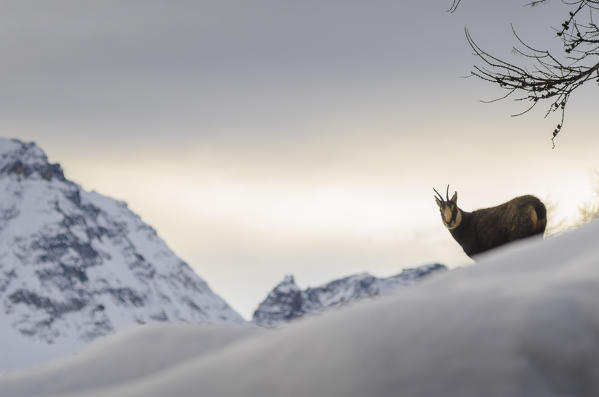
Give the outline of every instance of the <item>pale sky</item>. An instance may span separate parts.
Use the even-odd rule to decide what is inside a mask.
[[[267,1],[60,0],[34,1],[0,1],[0,124],[3,136],[36,141],[54,161],[62,163],[67,177],[89,189],[127,202],[160,236],[236,309],[247,318],[274,285],[291,273],[304,288],[357,272],[391,275],[406,267],[433,262],[456,266],[470,262],[441,224],[431,188],[444,189],[448,183],[459,192],[459,203],[466,211],[493,205],[528,192],[557,203],[560,217],[572,217],[591,193],[590,172],[599,168],[595,86],[572,98],[566,124],[554,151],[549,138],[556,119],[543,119],[544,109],[516,119],[508,116],[523,109],[515,102],[479,103],[502,93],[478,80],[462,78],[476,61],[464,38],[465,24],[482,47],[502,56],[513,57],[510,23],[536,46],[553,46],[551,26],[559,26],[568,10],[557,1],[532,9],[524,7],[526,0],[464,2],[455,15],[444,12],[452,1],[343,0]]]

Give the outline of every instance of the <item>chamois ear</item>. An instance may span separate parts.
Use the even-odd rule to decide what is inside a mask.
[[[453,196],[452,197],[450,201],[454,203],[452,204],[457,204],[457,191],[455,191]]]
[[[440,207],[441,207],[442,202],[438,199],[440,198],[435,197],[436,204]]]

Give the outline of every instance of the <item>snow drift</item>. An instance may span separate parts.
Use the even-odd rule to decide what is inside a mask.
[[[232,327],[225,325],[214,325],[210,327],[202,327],[186,324],[150,324],[126,330],[114,336],[103,339],[84,352],[70,356],[52,365],[46,365],[23,372],[5,375],[2,379],[0,396],[24,397],[45,394],[61,395],[68,392],[106,387],[151,375],[192,358],[196,358],[228,345],[243,337],[258,332],[258,327]]]
[[[481,396],[578,396],[599,396],[599,243],[599,221],[570,233],[545,241],[533,239],[512,244],[488,254],[473,266],[432,276],[421,283],[383,298],[300,320],[275,330],[258,332],[145,377],[98,388],[58,394],[81,397],[104,396],[126,397],[179,396],[354,396],[401,397],[432,396],[456,397]],[[27,371],[10,376],[19,376],[22,384],[37,381],[38,372]],[[58,381],[71,375],[57,363],[54,376]],[[141,352],[115,339],[115,343],[134,357]],[[0,378],[0,395],[5,396],[10,377]],[[27,390],[30,397],[52,395],[45,390]],[[102,357],[103,366],[120,365],[113,358]],[[178,338],[169,328],[162,328],[163,338]],[[24,396],[13,386],[10,396]],[[221,333],[221,329],[202,328],[207,332]],[[77,364],[85,367],[93,355]]]

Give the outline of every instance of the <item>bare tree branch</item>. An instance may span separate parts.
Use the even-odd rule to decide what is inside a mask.
[[[559,56],[547,50],[540,50],[527,43],[512,29],[517,45],[514,49],[515,53],[521,55],[529,66],[515,64],[497,57],[482,49],[473,38],[466,27],[465,32],[467,42],[481,61],[482,65],[474,65],[471,75],[494,84],[507,91],[508,93],[487,103],[513,96],[515,101],[526,101],[530,104],[522,111],[511,116],[517,116],[527,113],[541,101],[547,105],[546,117],[556,112],[561,116],[552,134],[552,143],[555,148],[555,139],[562,129],[569,99],[576,89],[594,78],[599,84],[599,28],[594,21],[594,12],[599,10],[599,0],[562,0],[562,4],[570,8],[567,17],[556,31],[556,37],[561,40],[564,53]],[[535,6],[547,2],[547,0],[536,0],[526,5]],[[450,12],[454,12],[459,5],[460,0],[454,0]]]

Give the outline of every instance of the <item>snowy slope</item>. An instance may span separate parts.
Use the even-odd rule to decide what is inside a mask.
[[[76,184],[67,180],[59,164],[50,164],[44,152],[33,143],[24,143],[16,140],[0,139],[0,287],[0,352],[0,371],[26,365],[76,349],[97,338],[136,324],[152,322],[179,321],[199,323],[243,322],[242,318],[209,288],[207,284],[167,247],[154,230],[128,209],[126,204],[97,194],[84,191]]]
[[[253,315],[253,322],[258,325],[266,327],[273,327],[302,317],[307,315],[314,314],[349,304],[364,299],[388,294],[415,283],[433,273],[446,270],[446,267],[440,264],[432,264],[409,269],[405,269],[399,274],[385,278],[378,278],[366,273],[359,274],[335,280],[321,286],[301,290],[292,276],[288,276],[272,290],[256,310]]]
[[[312,316],[274,330],[263,331],[148,376],[127,383],[69,394],[65,391],[54,395],[73,397],[154,397],[171,395],[185,397],[201,395],[257,397],[270,396],[302,397],[307,396],[348,397],[431,397],[538,397],[593,397],[599,395],[599,246],[599,221],[572,232],[546,241],[536,238],[505,246],[481,258],[478,264],[439,275],[380,299],[364,301],[320,316]],[[28,371],[12,376],[21,376],[21,384],[36,380],[36,371]],[[0,396],[7,396],[3,391],[12,379],[0,376]],[[133,357],[141,351],[122,343],[121,348]],[[56,381],[69,378],[68,370],[54,373]],[[103,356],[104,367],[118,365],[117,361]],[[176,334],[164,327],[163,337],[176,339]],[[49,395],[43,389],[27,397]],[[12,396],[19,397],[18,390],[12,389]]]
[[[0,396],[23,397],[33,396],[39,393],[59,395],[72,391],[100,388],[148,376],[175,365],[179,365],[187,360],[209,354],[214,351],[225,347],[245,337],[256,334],[260,330],[258,327],[236,326],[229,324],[212,325],[203,327],[187,324],[170,324],[160,323],[137,327],[106,338],[94,344],[84,352],[68,357],[53,365],[39,367],[24,373],[13,373],[4,375],[0,392]]]

